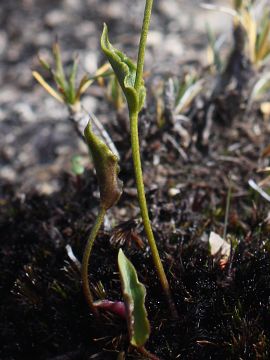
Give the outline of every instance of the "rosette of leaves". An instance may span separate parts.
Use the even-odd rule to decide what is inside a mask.
[[[38,58],[41,66],[50,76],[53,81],[53,85],[50,85],[46,79],[37,71],[33,71],[32,75],[47,92],[58,101],[67,105],[72,111],[76,111],[80,103],[81,97],[92,83],[97,79],[108,76],[111,73],[107,71],[107,64],[100,67],[92,77],[85,73],[80,80],[77,86],[76,81],[78,70],[78,65],[79,59],[77,55],[74,55],[73,62],[70,71],[64,70],[60,45],[56,40],[52,47],[52,53],[53,63],[51,64],[39,55]]]
[[[47,92],[57,100],[62,103],[72,106],[76,105],[80,100],[81,95],[86,91],[93,81],[85,74],[82,78],[77,88],[75,82],[76,78],[78,69],[78,56],[74,56],[73,63],[69,74],[64,71],[62,59],[61,50],[58,42],[56,41],[53,45],[52,49],[53,61],[53,65],[51,65],[44,59],[39,56],[39,61],[42,66],[51,76],[56,87],[51,86],[38,71],[33,71],[32,73],[34,77]]]

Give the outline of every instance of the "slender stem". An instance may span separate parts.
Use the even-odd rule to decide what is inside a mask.
[[[225,213],[224,226],[223,235],[223,239],[226,240],[229,216],[230,205],[232,193],[232,186],[231,177],[229,174],[229,183],[227,195],[226,200],[226,208]]]
[[[138,117],[139,111],[135,112],[130,112],[131,142],[135,176],[139,203],[142,218],[146,234],[152,254],[154,263],[162,286],[167,298],[171,310],[174,317],[177,317],[177,313],[175,305],[172,298],[168,281],[161,261],[154,237],[150,222],[144,188],[143,177],[140,155],[140,150],[138,130]],[[142,83],[146,43],[150,22],[153,3],[153,0],[146,0],[145,6],[143,23],[142,27],[137,60],[137,67],[134,87],[138,94]]]
[[[90,289],[88,275],[89,260],[94,242],[96,238],[102,223],[103,223],[104,218],[106,211],[105,209],[101,207],[100,209],[94,225],[88,238],[85,248],[83,256],[81,272],[82,284],[83,290],[86,300],[94,314],[98,315],[97,309],[95,308],[94,303],[93,297]]]
[[[138,53],[137,62],[137,66],[135,84],[134,86],[136,91],[138,91],[141,85],[143,74],[144,63],[145,51],[146,44],[150,21],[153,3],[153,0],[146,0],[143,23],[142,27]]]
[[[141,353],[142,355],[148,359],[153,360],[161,360],[158,357],[147,350],[146,349],[145,347],[139,347],[141,348],[137,348],[137,351]]]
[[[143,176],[140,155],[140,151],[138,131],[138,113],[133,113],[135,114],[130,114],[131,130],[131,138],[132,152],[134,167],[135,176],[139,203],[142,218],[146,234],[152,254],[154,263],[161,283],[164,291],[166,295],[172,312],[175,317],[177,317],[177,313],[174,302],[173,302],[168,281],[161,261],[154,237],[152,229],[150,222],[144,188]]]

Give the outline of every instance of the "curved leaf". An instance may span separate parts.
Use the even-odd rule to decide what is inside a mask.
[[[122,88],[126,98],[130,112],[140,111],[144,103],[145,97],[145,90],[144,83],[142,83],[138,92],[134,88],[136,76],[136,65],[123,53],[112,46],[109,40],[108,35],[108,29],[105,23],[104,25],[103,32],[101,38],[101,47],[111,65],[120,84]]]
[[[97,176],[100,190],[100,194],[101,206],[106,210],[112,207],[119,199],[122,193],[122,182],[118,178],[119,168],[118,161],[118,157],[114,154],[112,152],[106,144],[100,140],[98,136],[93,133],[90,121],[86,127],[84,132],[85,138],[91,153],[96,171]]]
[[[147,316],[147,314],[144,303],[145,302],[146,290],[143,284],[139,282],[137,275],[136,270],[132,264],[127,258],[124,254],[120,248],[118,255],[118,265],[120,273],[122,288],[126,310],[128,326],[130,338],[130,342],[133,346],[138,347],[142,347],[145,343],[149,337],[150,333],[150,325]]]

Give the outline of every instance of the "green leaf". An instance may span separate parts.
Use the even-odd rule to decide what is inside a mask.
[[[261,28],[258,34],[257,33],[256,50],[256,61],[258,62],[263,61],[267,56],[268,51],[269,53],[270,47],[270,27],[269,16],[269,12],[266,12],[262,20],[261,21]]]
[[[136,65],[123,53],[112,46],[109,40],[108,35],[108,29],[105,23],[104,25],[103,32],[101,38],[101,47],[112,67],[126,98],[130,112],[139,112],[144,104],[145,98],[146,93],[143,81],[142,82],[138,92],[134,88],[136,76]]]
[[[81,157],[77,155],[78,156],[73,156],[71,161],[72,165],[71,167],[72,171],[75,175],[81,175],[83,174],[85,169],[83,165],[82,166]]]
[[[41,65],[45,70],[50,72],[51,71],[51,67],[49,63],[43,58],[39,55],[38,54],[38,59]]]
[[[270,84],[270,72],[263,74],[262,75],[259,79],[254,85],[249,98],[248,107],[250,107],[253,102],[260,98],[260,96],[264,94],[269,90]]]
[[[150,334],[150,325],[147,316],[147,312],[145,308],[144,301],[145,303],[146,290],[143,284],[139,282],[136,270],[132,264],[127,258],[124,254],[120,248],[118,255],[118,265],[120,273],[122,288],[127,315],[127,319],[130,338],[130,342],[133,346],[138,347],[142,347],[148,339]]]
[[[69,78],[68,85],[68,94],[69,100],[68,98],[70,104],[74,104],[76,99],[76,90],[75,88],[76,84],[75,84],[78,67],[78,57],[77,54],[74,58],[72,67]]]
[[[55,80],[59,87],[63,89],[65,93],[67,90],[67,84],[62,62],[61,51],[58,41],[56,40],[54,44],[52,49],[55,63],[55,69],[54,76]]]
[[[206,27],[210,54],[213,59],[213,63],[215,66],[218,72],[221,72],[222,68],[222,60],[220,52],[220,45],[218,45],[219,41],[219,39],[217,39],[214,33],[208,23],[207,22]]]
[[[84,132],[85,138],[92,156],[96,173],[98,180],[100,190],[100,194],[101,206],[106,210],[112,207],[119,199],[122,193],[122,182],[118,178],[119,168],[118,161],[119,161],[118,157],[114,154],[112,152],[106,144],[100,140],[98,136],[93,133],[90,121],[86,127]]]

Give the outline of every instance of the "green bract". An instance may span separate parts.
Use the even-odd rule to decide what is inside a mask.
[[[119,199],[122,193],[122,182],[118,178],[119,168],[118,161],[119,161],[118,157],[114,154],[112,152],[107,145],[103,142],[93,133],[90,120],[84,132],[86,141],[90,150],[93,160],[99,185],[100,193],[100,206],[106,210],[112,207]]]
[[[123,53],[112,46],[109,40],[108,35],[108,29],[105,23],[104,25],[103,32],[101,38],[101,47],[112,67],[125,95],[128,105],[130,112],[139,112],[143,106],[145,100],[146,92],[143,80],[142,80],[138,91],[134,88],[136,76],[136,65]]]
[[[124,254],[120,248],[118,255],[118,263],[120,274],[122,288],[126,309],[128,326],[130,337],[130,343],[134,346],[139,348],[143,346],[148,339],[150,334],[150,325],[147,316],[147,314],[144,303],[145,302],[146,290],[143,284],[139,282],[136,270],[132,264],[127,258]]]

